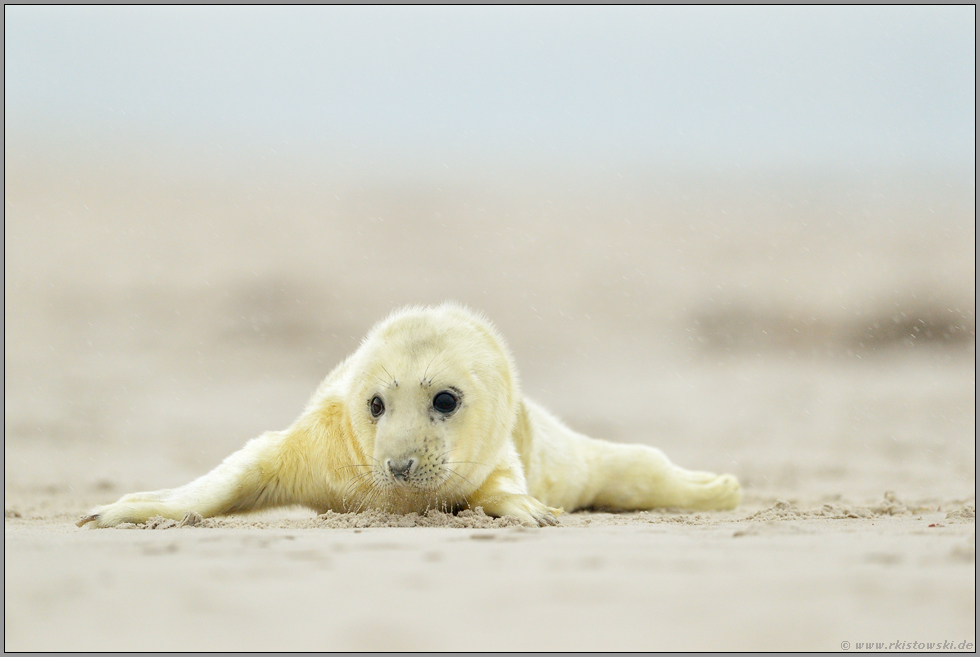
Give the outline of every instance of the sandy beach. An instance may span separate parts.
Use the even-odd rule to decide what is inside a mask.
[[[356,177],[281,159],[255,168],[147,168],[120,155],[79,163],[8,151],[5,172],[5,651],[309,650],[757,650],[858,651],[922,647],[975,650],[975,235],[973,181],[918,173],[886,177],[763,172],[700,176],[643,172],[595,178],[557,175]],[[735,512],[691,513],[675,509],[615,514],[598,511],[564,514],[559,527],[538,529],[468,511],[456,516],[316,515],[306,509],[93,531],[74,526],[84,512],[129,492],[178,486],[206,472],[254,435],[289,425],[323,376],[356,346],[370,326],[397,306],[454,299],[487,313],[511,345],[526,393],[582,432],[609,440],[651,444],[682,466],[737,474],[745,497]]]

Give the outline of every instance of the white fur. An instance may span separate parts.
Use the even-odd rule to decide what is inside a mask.
[[[576,433],[520,393],[517,372],[504,341],[485,318],[451,302],[435,308],[409,307],[396,312],[373,328],[357,350],[325,378],[298,419],[285,431],[267,433],[251,441],[207,474],[179,488],[127,495],[117,502],[96,508],[78,523],[104,527],[126,522],[143,522],[154,516],[180,519],[192,511],[206,517],[286,505],[304,505],[319,512],[377,509],[399,512],[482,507],[491,516],[513,516],[542,525],[555,523],[560,511],[596,507],[628,510],[667,507],[726,509],[736,507],[741,494],[734,476],[688,471],[675,466],[658,450],[646,446],[613,444]],[[432,399],[444,390],[459,398],[457,409],[447,415],[434,409]],[[372,398],[383,399],[384,411],[377,419],[371,415]],[[389,463],[413,464],[400,478]]]

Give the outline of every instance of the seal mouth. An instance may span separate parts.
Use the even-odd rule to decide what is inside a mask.
[[[425,492],[424,486],[419,482],[407,476],[395,476],[388,478],[387,482],[390,487],[395,490],[405,490],[410,491]]]
[[[432,509],[448,512],[464,508],[468,488],[466,479],[442,463],[434,463],[421,459],[417,453],[397,459],[386,458],[376,459],[372,467],[363,469],[360,474],[351,477],[343,494],[343,507],[346,512],[356,513],[369,509],[404,514],[415,512],[421,514]]]
[[[446,488],[446,477],[430,476],[422,478],[409,476],[396,478],[389,473],[376,471],[371,490],[367,497],[369,501],[355,505],[352,511],[359,511],[365,508],[374,508],[388,512],[405,514],[413,512],[423,514],[432,508],[447,512],[460,508],[463,497]]]
[[[398,476],[386,477],[385,483],[385,487],[393,491],[401,491],[413,493],[431,493],[438,490],[442,482],[431,478],[420,479],[409,476],[398,477]]]
[[[444,463],[433,462],[416,453],[412,453],[396,458],[387,458],[375,468],[375,484],[387,490],[430,494],[439,491],[445,484],[450,475],[446,469]]]
[[[374,477],[374,484],[378,489],[398,496],[409,495],[431,495],[440,491],[444,486],[448,478],[445,472],[437,471],[432,468],[418,468],[417,460],[406,459],[402,462],[398,463],[386,461],[383,467],[375,470]]]

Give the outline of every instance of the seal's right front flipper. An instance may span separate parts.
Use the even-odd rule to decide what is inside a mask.
[[[131,496],[126,496],[114,503],[97,507],[75,524],[80,527],[87,525],[98,528],[112,527],[125,523],[141,524],[156,516],[177,519],[183,518],[184,513],[179,513],[163,500],[157,501],[150,501],[146,500],[134,501],[127,499]],[[136,495],[146,495],[140,493]]]
[[[285,437],[282,433],[271,432],[249,442],[240,450],[231,455],[209,473],[179,488],[145,493],[136,493],[124,496],[114,503],[97,507],[79,521],[77,526],[110,527],[125,523],[143,523],[156,516],[178,520],[183,519],[187,513],[194,512],[203,517],[209,517],[296,503],[280,484],[284,475],[280,449]]]

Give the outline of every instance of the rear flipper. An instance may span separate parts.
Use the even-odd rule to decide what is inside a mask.
[[[593,459],[590,464],[592,470],[591,487],[594,492],[591,506],[628,510],[674,507],[696,510],[722,510],[735,508],[740,501],[741,493],[738,481],[733,475],[686,470],[675,465],[658,449],[641,445],[624,445],[591,440]]]
[[[741,493],[737,479],[732,475],[687,470],[673,464],[660,450],[644,445],[614,443],[591,438],[574,431],[539,406],[525,399],[523,415],[515,431],[515,439],[528,455],[526,464],[529,493],[549,506],[563,507],[567,510],[595,507],[623,510],[636,510],[670,507],[698,510],[718,510],[735,508],[740,501]]]

